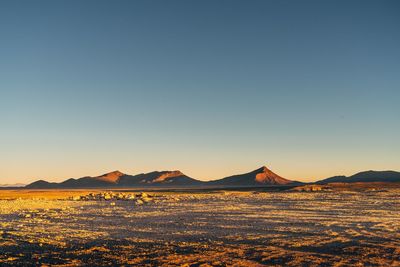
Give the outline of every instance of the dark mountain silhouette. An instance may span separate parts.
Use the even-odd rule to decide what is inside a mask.
[[[56,187],[60,184],[56,183],[51,183],[43,180],[39,180],[25,186],[25,188],[30,188],[34,189],[38,188],[58,188]]]
[[[228,186],[249,186],[282,185],[287,185],[296,183],[300,183],[298,182],[292,181],[284,178],[276,174],[267,168],[268,167],[263,166],[263,167],[248,173],[236,175],[231,176],[217,180],[208,182],[209,185]]]
[[[113,172],[107,173],[99,176],[93,177],[84,177],[76,179],[71,178],[60,183],[51,183],[41,180],[37,181],[26,186],[26,188],[89,188],[104,187],[108,187],[117,185],[119,178],[126,175],[118,171]]]
[[[115,186],[119,183],[120,178],[127,175],[119,171],[114,171],[109,173],[108,173],[95,177],[84,177],[77,179],[71,178],[63,182],[59,183],[60,188],[61,187],[68,188],[77,188],[106,187]]]
[[[321,180],[316,182],[316,183],[321,184],[344,182],[345,183],[368,182],[400,182],[400,172],[390,171],[373,171],[372,170],[368,171],[360,172],[354,175],[348,177],[346,176],[336,176]]]

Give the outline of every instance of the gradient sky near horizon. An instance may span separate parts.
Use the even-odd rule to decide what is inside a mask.
[[[38,179],[58,181],[68,178],[100,174],[117,169],[130,174],[159,170],[179,169],[191,177],[207,180],[250,171],[264,165],[286,178],[308,181],[340,174],[348,175],[365,170],[400,170],[400,1],[120,1],[0,1],[0,183],[26,183]]]

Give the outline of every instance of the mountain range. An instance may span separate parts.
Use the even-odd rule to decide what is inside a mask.
[[[192,178],[177,170],[175,171],[156,171],[148,173],[144,173],[133,175],[125,174],[119,171],[115,171],[98,176],[92,177],[84,177],[76,179],[71,178],[60,183],[53,183],[42,180],[37,181],[27,185],[26,188],[87,188],[110,187],[146,187],[150,186],[167,187],[192,187],[201,186],[205,187],[209,186],[224,187],[250,186],[283,185],[299,184],[299,182],[292,181],[279,176],[264,166],[251,172],[227,177],[212,181],[202,181]]]
[[[38,189],[43,188],[102,188],[117,187],[121,188],[142,187],[251,187],[274,186],[294,186],[304,184],[304,183],[287,179],[280,176],[264,166],[248,173],[230,176],[224,178],[211,181],[202,181],[192,178],[177,170],[173,171],[157,171],[132,175],[126,174],[119,171],[115,171],[98,176],[93,177],[89,176],[75,179],[71,178],[59,183],[49,182],[42,180],[37,181],[27,185],[26,188]],[[400,182],[400,172],[390,171],[368,171],[361,172],[349,177],[343,176],[337,176],[317,181],[316,184],[341,183],[370,182]]]
[[[400,182],[400,172],[390,171],[373,171],[372,170],[368,171],[360,172],[349,177],[345,176],[336,176],[321,180],[316,182],[316,183],[320,184],[335,183],[345,183],[368,182]]]

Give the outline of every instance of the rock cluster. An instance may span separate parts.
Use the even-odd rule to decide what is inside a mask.
[[[301,186],[291,189],[291,191],[304,192],[310,192],[327,191],[331,191],[331,189],[329,187],[321,185],[304,185],[306,186]]]
[[[115,201],[120,201],[118,200],[127,201],[135,201],[136,204],[141,205],[145,203],[148,203],[153,201],[153,196],[150,195],[144,192],[135,194],[133,193],[127,193],[117,192],[119,193],[111,192],[102,192],[98,193],[90,193],[86,195],[82,195],[74,196],[70,197],[69,200],[78,201],[113,201],[111,205],[115,205]]]

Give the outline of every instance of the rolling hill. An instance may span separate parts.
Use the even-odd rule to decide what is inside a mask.
[[[400,172],[390,171],[373,171],[372,170],[368,171],[360,172],[349,177],[345,176],[336,176],[317,181],[316,183],[318,184],[337,183],[345,183],[368,182],[400,182]]]
[[[96,188],[119,187],[135,187],[158,186],[165,186],[169,187],[174,186],[193,186],[206,184],[205,183],[187,176],[179,171],[167,171],[144,173],[136,175],[131,175],[125,174],[119,171],[115,171],[98,176],[92,177],[89,176],[76,179],[72,178],[66,180],[60,183],[52,183],[42,180],[34,182],[25,187],[34,189],[37,188]]]
[[[187,176],[179,171],[155,171],[148,173],[144,174],[144,173],[133,176],[129,176],[127,175],[122,177],[119,181],[118,185],[123,187],[144,186],[189,186],[202,185],[206,183]]]

